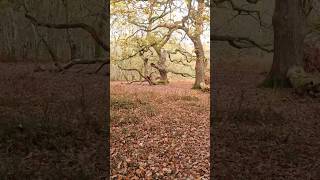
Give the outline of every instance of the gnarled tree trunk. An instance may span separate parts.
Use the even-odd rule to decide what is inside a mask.
[[[160,76],[160,82],[163,84],[167,84],[169,83],[167,74],[166,63],[165,65],[166,61],[166,54],[164,50],[160,52],[160,54],[158,66],[159,67],[158,69]]]
[[[167,68],[166,65],[166,52],[165,50],[157,49],[156,50],[156,51],[159,57],[159,62],[158,60],[157,64],[152,63],[151,66],[157,69],[160,75],[160,81],[158,81],[158,84],[167,84],[169,83],[167,74],[168,74]]]

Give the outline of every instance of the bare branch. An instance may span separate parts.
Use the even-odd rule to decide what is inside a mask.
[[[132,71],[136,72],[150,84],[148,85],[156,85],[156,83],[151,80],[151,78],[152,72],[150,75],[146,76],[144,76],[142,72],[139,70],[135,68],[127,68],[121,67],[118,63],[117,66],[120,70],[128,71]]]
[[[104,42],[98,35],[98,34],[94,28],[88,25],[83,23],[69,24],[55,24],[39,22],[36,18],[28,14],[25,14],[25,17],[30,20],[33,24],[37,26],[50,28],[59,29],[82,29],[89,33],[94,40],[107,52],[111,51],[109,50],[109,45]]]
[[[269,44],[267,45],[261,45],[256,42],[253,40],[247,37],[236,37],[225,35],[211,35],[211,40],[214,41],[225,41],[227,42],[232,46],[239,49],[250,48],[256,47],[257,48],[261,50],[266,52],[271,53],[273,52],[273,49],[269,49],[265,47],[267,46],[271,46]]]

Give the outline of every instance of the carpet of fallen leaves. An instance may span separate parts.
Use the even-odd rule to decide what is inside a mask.
[[[106,86],[106,77],[101,74],[95,75],[89,75],[85,73],[68,72],[56,73],[47,72],[35,73],[33,70],[36,63],[0,63],[0,179],[101,179],[106,176],[107,172],[105,130],[105,122],[107,101]],[[86,68],[88,71],[87,67],[80,66],[77,68]]]
[[[225,179],[295,179],[299,180],[310,179],[316,180],[320,179],[320,100],[307,97],[301,97],[295,94],[292,89],[285,89],[277,90],[261,88],[257,88],[259,84],[263,81],[267,74],[269,67],[251,59],[243,59],[239,61],[217,61],[216,69],[217,107],[217,117],[213,123],[213,140],[211,146],[214,150],[213,157],[213,178],[218,180]]]
[[[172,82],[167,86],[151,86],[144,84],[130,84],[118,82],[111,82],[111,179],[209,179],[209,166],[210,150],[209,132],[210,94],[201,92],[196,90],[192,90],[192,81],[184,81],[180,82]]]

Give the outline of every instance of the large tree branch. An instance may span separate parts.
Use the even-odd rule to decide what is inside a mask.
[[[157,47],[161,48],[168,42],[171,37],[172,33],[176,30],[174,29],[170,29],[168,33],[164,35],[164,36],[161,40],[159,44],[158,43]]]
[[[58,71],[61,71],[62,69],[61,65],[58,63],[57,59],[58,59],[56,55],[45,38],[40,34],[37,26],[32,26],[34,27],[37,34],[40,38],[40,39],[44,44],[50,55],[55,66],[56,67],[58,68]]]
[[[104,42],[98,35],[98,34],[94,28],[88,25],[83,23],[67,24],[56,24],[39,22],[36,18],[28,14],[25,14],[25,17],[31,21],[31,23],[32,23],[37,26],[50,28],[57,29],[81,29],[89,33],[94,40],[107,52],[111,51],[108,49],[110,49],[109,45]],[[108,60],[109,62],[109,59]]]
[[[107,63],[107,60],[106,59],[98,58],[96,59],[76,59],[72,60],[68,63],[63,66],[62,68],[65,69],[65,70],[70,68],[75,65],[80,64],[90,64],[103,63]]]
[[[135,68],[127,68],[121,67],[118,63],[117,66],[120,70],[127,71],[132,71],[136,72],[150,84],[148,85],[156,85],[156,83],[152,81],[151,77],[152,73],[150,75],[146,76],[144,76],[142,72],[139,70]]]
[[[144,53],[145,52],[149,51],[149,48],[155,45],[157,43],[151,43],[153,44],[142,46],[140,46],[140,47],[137,51],[130,55],[128,55],[128,56],[121,59],[115,60],[119,62],[120,61],[124,61],[132,58],[138,55],[140,55]]]
[[[169,72],[176,75],[180,75],[184,77],[188,77],[195,78],[195,76],[188,73],[182,72],[177,72],[172,70],[168,70],[168,72]]]
[[[269,49],[265,47],[271,45],[261,45],[255,41],[247,37],[237,37],[225,35],[211,35],[211,40],[214,41],[223,41],[227,42],[232,46],[239,49],[250,48],[256,47],[257,48],[263,51],[265,51],[269,53],[272,53],[273,51],[273,49]]]
[[[177,63],[188,67],[192,69],[193,68],[191,64],[189,63],[196,59],[193,59],[197,57],[195,57],[191,54],[188,52],[184,50],[179,49],[175,49],[175,51],[167,51],[168,53],[168,55],[170,62],[175,63]],[[172,54],[177,54],[179,53],[184,56],[184,59],[186,62],[183,61],[183,59],[177,58],[174,59],[172,58],[171,57]]]
[[[212,2],[216,5],[214,6],[217,7],[222,4],[227,3],[230,5],[232,10],[237,12],[237,15],[234,17],[242,15],[247,15],[251,17],[259,22],[260,26],[265,26],[263,22],[262,21],[261,14],[259,10],[253,10],[241,7],[237,5],[234,1],[235,0],[215,0]],[[246,0],[248,3],[253,4],[258,4],[256,3],[260,0]]]

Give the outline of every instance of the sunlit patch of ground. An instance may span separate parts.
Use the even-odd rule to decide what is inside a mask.
[[[196,90],[192,90],[192,81],[183,81],[179,82],[172,82],[167,86],[160,85],[154,86],[136,84],[128,84],[120,82],[111,82],[111,167],[112,179],[126,178],[135,179],[147,178],[152,179],[200,179],[209,179],[209,158],[210,154],[209,149],[209,126],[210,128],[209,117],[210,110],[209,103],[209,93],[204,93]]]

